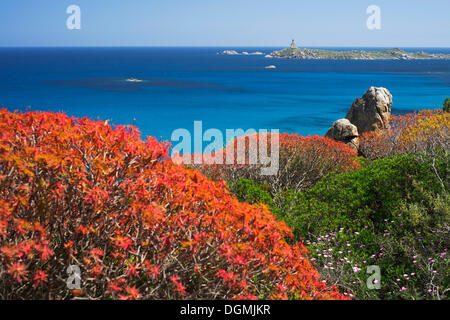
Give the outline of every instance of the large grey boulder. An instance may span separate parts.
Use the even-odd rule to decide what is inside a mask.
[[[342,140],[351,139],[358,136],[358,131],[356,126],[352,124],[349,120],[344,118],[345,119],[342,119],[336,120],[326,134],[327,137],[337,140]]]
[[[392,94],[385,88],[370,87],[367,91],[361,98],[357,98],[353,103],[346,116],[349,121],[356,126],[359,134],[371,131],[379,131],[383,128],[387,128],[389,125],[388,123],[391,112],[392,100]]]
[[[349,120],[344,118],[345,119],[340,119],[335,121],[332,126],[325,135],[325,136],[338,141],[343,142],[354,149],[357,150],[359,146],[358,140],[358,136],[359,136],[357,127],[350,122]]]

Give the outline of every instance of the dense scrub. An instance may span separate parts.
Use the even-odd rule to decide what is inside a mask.
[[[361,299],[448,299],[450,290],[448,249],[450,245],[449,164],[449,112],[437,110],[392,117],[389,128],[379,133],[364,134],[360,139],[362,159],[347,145],[317,136],[303,137],[293,134],[277,134],[280,157],[278,174],[271,176],[261,176],[262,164],[250,164],[248,151],[252,139],[269,141],[268,156],[273,135],[257,135],[238,138],[231,143],[234,152],[240,143],[246,145],[244,158],[230,165],[194,164],[195,171],[173,163],[168,157],[168,145],[149,138],[143,142],[136,128],[120,126],[114,128],[102,122],[71,118],[61,114],[31,112],[23,114],[0,111],[0,298],[29,298],[62,299],[75,297],[97,299],[168,299],[185,298],[192,299],[241,298],[342,299],[349,295]],[[66,287],[67,269],[71,264],[81,268],[81,290],[71,290]],[[367,285],[369,266],[379,266],[381,274],[378,290]]]
[[[449,297],[450,286],[448,249],[450,245],[449,181],[450,115],[444,110],[424,111],[398,116],[392,116],[388,128],[380,132],[364,133],[360,139],[360,153],[364,158],[356,159],[356,154],[346,146],[320,137],[303,137],[285,134],[280,134],[280,172],[275,177],[262,177],[248,164],[237,167],[218,168],[219,179],[225,179],[240,201],[251,203],[264,203],[270,206],[272,211],[294,228],[294,241],[305,241],[312,253],[312,258],[322,277],[359,299],[375,298],[388,299],[445,299]],[[380,268],[381,276],[376,289],[370,288],[366,282],[371,273],[369,266]]]
[[[450,113],[444,111],[440,109],[435,110],[425,110],[410,114],[395,116],[391,116],[390,123],[390,128],[379,133],[371,132],[363,134],[360,138],[360,153],[365,157],[371,159],[377,159],[393,155],[402,154],[406,154],[412,152],[425,152],[429,154],[439,150],[450,150]]]
[[[31,112],[14,114],[4,109],[0,111],[0,298],[66,299],[71,297],[98,299],[151,299],[202,298],[341,299],[346,298],[320,280],[319,275],[307,258],[307,250],[301,243],[289,244],[284,240],[293,236],[291,230],[284,222],[277,221],[266,206],[241,203],[230,195],[223,183],[209,180],[199,172],[183,168],[167,159],[167,146],[150,137],[144,142],[135,127],[120,126],[113,128],[105,123],[91,120],[70,118],[63,114]],[[69,290],[66,285],[67,269],[72,264],[81,269],[81,289]]]
[[[267,201],[263,190],[257,185],[248,181],[238,182],[238,198],[252,202],[263,201],[271,205],[273,210],[295,230],[296,239],[306,241],[321,275],[332,283],[350,292],[358,298],[435,298],[442,299],[448,297],[450,288],[448,272],[450,264],[447,251],[450,245],[449,164],[449,154],[442,151],[436,158],[420,154],[404,155],[376,160],[355,171],[329,176],[323,179],[308,191],[300,192],[288,191],[277,195],[278,201]],[[381,270],[381,288],[377,290],[369,290],[366,284],[368,265],[378,265]]]
[[[289,217],[295,218],[296,232],[302,235],[316,234],[341,228],[349,230],[359,229],[369,223],[373,225],[375,233],[384,230],[384,220],[395,215],[406,201],[410,204],[414,202],[431,209],[436,196],[445,194],[449,186],[449,155],[444,155],[434,160],[425,156],[418,159],[416,155],[402,155],[377,160],[356,171],[335,175],[331,175],[322,180],[311,189],[303,193],[288,192],[282,195],[284,201],[280,206],[281,210]],[[426,224],[432,226],[431,222],[439,218],[427,215],[422,219],[427,219]],[[439,174],[439,178],[433,173],[435,168]],[[294,202],[297,206],[292,206]]]
[[[249,150],[255,150],[259,160],[261,144],[267,147],[266,154],[271,155],[272,134],[263,135],[257,134],[237,138],[229,143],[235,150],[234,154],[238,156],[238,144],[245,145],[245,158],[240,161],[236,158],[233,164],[206,164],[195,167],[209,177],[216,181],[226,181],[229,185],[233,185],[242,179],[247,179],[266,186],[267,190],[273,195],[281,191],[292,190],[299,191],[308,189],[329,173],[344,172],[358,168],[359,164],[356,158],[357,152],[344,144],[325,137],[313,136],[304,137],[297,134],[279,133],[276,138],[279,151],[279,169],[275,175],[261,175],[261,169],[265,164],[251,164],[249,160]],[[252,148],[252,139],[256,142],[253,146],[258,146]]]

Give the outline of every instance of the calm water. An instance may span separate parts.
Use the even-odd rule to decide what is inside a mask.
[[[354,99],[360,96],[371,86],[383,86],[389,89],[394,97],[393,113],[401,113],[426,108],[441,108],[443,100],[450,95],[450,61],[315,61],[267,59],[262,56],[225,56],[215,54],[224,48],[0,48],[0,105],[12,110],[37,110],[62,111],[74,116],[104,119],[111,119],[114,124],[133,124],[139,127],[144,134],[169,139],[173,130],[180,128],[193,129],[193,120],[203,120],[203,129],[212,128],[275,129],[303,134],[324,134],[334,120],[345,116]],[[239,48],[239,51],[261,51],[267,53],[280,48]],[[123,80],[130,77],[147,80],[140,83],[131,83]],[[423,49],[424,51],[450,53],[450,49]],[[274,70],[267,70],[263,68],[271,63],[278,67]]]

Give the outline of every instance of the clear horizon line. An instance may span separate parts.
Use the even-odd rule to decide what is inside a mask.
[[[232,46],[234,45],[99,45],[101,46],[95,45],[94,46],[88,45],[78,45],[74,46],[58,45],[20,45],[16,46],[0,45],[0,48],[134,48],[202,48],[286,48],[290,46],[282,45],[279,46],[275,45],[263,45],[259,46],[251,45],[247,46],[241,45]],[[319,48],[323,47],[332,48],[423,48],[450,49],[450,46],[401,46],[383,45],[375,46],[353,45],[344,45],[340,46],[334,45],[306,45],[302,46],[299,46],[299,48]]]

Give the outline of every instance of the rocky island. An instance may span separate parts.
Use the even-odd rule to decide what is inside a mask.
[[[288,48],[270,53],[270,57],[275,58],[286,58],[309,59],[319,59],[342,60],[414,60],[437,59],[450,59],[450,54],[443,54],[439,53],[435,54],[427,53],[422,51],[418,52],[408,52],[398,48],[379,50],[360,50],[338,51],[316,49],[298,48],[293,39],[289,48]]]
[[[384,50],[372,50],[368,51],[364,50],[336,51],[317,49],[288,48],[278,51],[274,51],[269,55],[273,58],[286,58],[309,59],[319,59],[342,60],[413,60],[450,59],[450,54],[434,54],[423,52],[407,52],[399,48],[388,49]]]
[[[418,52],[408,52],[402,49],[398,48],[379,50],[356,50],[338,51],[319,49],[298,48],[293,39],[291,45],[287,48],[272,52],[264,57],[269,58],[305,59],[317,59],[340,60],[434,60],[439,60],[450,59],[450,54],[436,53],[427,53],[422,51]],[[237,51],[231,50],[226,50],[220,53],[222,54],[229,55],[241,55]],[[263,54],[258,52],[252,54]]]
[[[254,52],[250,52],[244,51],[240,53],[238,51],[234,50],[225,50],[223,51],[218,53],[218,54],[227,55],[264,55],[264,53],[258,51]]]

